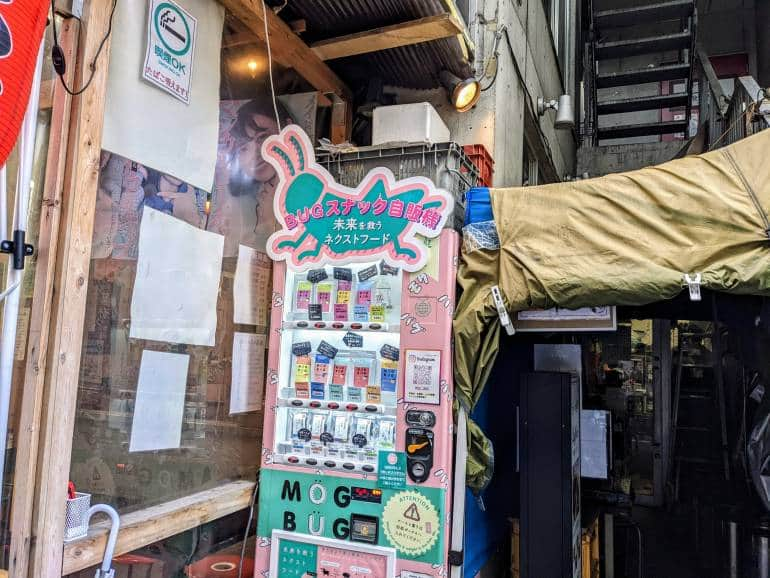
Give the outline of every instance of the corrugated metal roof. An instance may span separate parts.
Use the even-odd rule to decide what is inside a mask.
[[[378,75],[387,84],[404,87],[425,89],[439,86],[438,74],[441,69],[446,69],[461,77],[471,75],[471,68],[467,61],[462,41],[456,38],[447,38],[438,40],[341,59],[328,61],[329,66],[348,82],[359,81]],[[444,0],[289,0],[288,5],[292,14],[307,21],[307,31],[302,38],[309,43],[448,12]]]
[[[447,11],[443,0],[289,0],[288,6],[300,17],[307,20],[308,30],[304,37],[312,42],[424,17],[441,14]]]

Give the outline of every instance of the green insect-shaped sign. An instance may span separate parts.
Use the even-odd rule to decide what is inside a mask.
[[[267,139],[262,148],[262,156],[276,168],[279,180],[274,202],[274,212],[282,228],[268,239],[267,251],[274,260],[285,260],[293,269],[302,270],[327,264],[371,261],[381,257],[389,264],[410,271],[420,270],[426,263],[428,252],[425,246],[416,235],[432,238],[438,236],[453,208],[453,199],[446,191],[436,188],[430,180],[418,177],[396,181],[389,169],[379,168],[370,171],[357,188],[353,189],[338,184],[325,169],[316,163],[311,144],[307,136],[299,127],[292,125],[286,127],[280,134]]]

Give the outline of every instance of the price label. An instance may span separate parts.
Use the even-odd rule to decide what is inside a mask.
[[[399,361],[400,352],[399,348],[392,346],[388,344],[384,344],[380,350],[380,354],[383,358],[395,361]]]
[[[337,280],[348,281],[348,282],[352,281],[352,270],[348,268],[335,267],[333,270],[333,277]]]
[[[383,260],[379,265],[380,274],[385,275],[397,276],[399,271],[397,267],[390,266]]]
[[[376,265],[373,265],[365,269],[364,269],[358,273],[358,278],[359,282],[363,282],[368,280],[372,278],[378,274],[378,270]]]
[[[343,338],[343,342],[349,347],[354,348],[358,348],[363,347],[363,336],[352,332],[347,332]]]
[[[326,356],[331,359],[335,358],[338,352],[338,349],[332,346],[327,342],[322,340],[318,346],[317,351],[322,354]]]
[[[307,342],[300,342],[292,344],[292,351],[293,355],[298,356],[304,356],[309,354],[312,350],[312,346],[310,342],[306,341]]]
[[[328,275],[325,269],[316,269],[308,271],[307,275],[307,279],[312,283],[317,283],[324,280],[328,278]]]

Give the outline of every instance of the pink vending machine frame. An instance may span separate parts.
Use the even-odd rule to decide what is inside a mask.
[[[447,559],[450,544],[453,450],[452,387],[453,380],[451,332],[455,298],[459,235],[446,228],[435,241],[439,249],[431,252],[429,262],[422,271],[402,274],[399,338],[399,364],[396,415],[396,453],[406,452],[407,412],[417,410],[435,415],[432,467],[424,483],[416,484],[407,476],[403,490],[389,490],[378,487],[378,474],[347,472],[336,464],[334,469],[300,463],[308,458],[299,455],[297,464],[286,463],[286,456],[276,459],[276,418],[279,411],[280,374],[291,370],[281,364],[282,340],[290,336],[286,329],[291,324],[285,311],[287,264],[275,262],[263,438],[259,518],[255,575],[283,578],[269,573],[272,549],[280,547],[272,541],[272,532],[289,528],[304,535],[321,535],[320,527],[342,529],[342,535],[349,535],[350,515],[356,513],[356,501],[349,500],[350,492],[362,485],[381,492],[380,510],[389,512],[378,516],[379,546],[396,549],[395,577],[408,578],[441,577],[450,575]],[[411,353],[421,351],[439,352],[440,392],[434,403],[405,402],[405,376]],[[430,544],[431,559],[416,553],[425,543],[415,545],[413,551],[406,543],[411,522],[433,514],[432,508],[439,519],[434,543]],[[327,407],[328,403],[305,399],[302,407]],[[357,546],[348,538],[336,541],[338,549]],[[345,330],[358,328],[358,324],[345,324]],[[368,513],[372,512],[371,503],[362,502]],[[405,553],[399,546],[408,546]]]
[[[281,227],[267,242],[267,252],[275,260],[261,467],[255,575],[276,578],[327,576],[331,578],[429,578],[449,576],[453,449],[451,328],[454,309],[459,235],[443,227],[453,212],[453,198],[426,179],[418,177],[396,181],[388,169],[373,169],[355,190],[338,184],[315,160],[311,142],[298,126],[289,126],[263,143],[262,154],[279,176],[273,210]]]

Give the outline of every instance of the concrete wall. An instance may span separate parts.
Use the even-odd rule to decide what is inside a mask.
[[[444,90],[418,91],[388,88],[387,92],[396,92],[399,103],[426,101],[431,102],[451,130],[452,139],[461,144],[483,144],[495,160],[494,185],[498,187],[521,185],[524,132],[524,116],[529,107],[526,99],[531,99],[533,109],[538,97],[555,98],[565,91],[542,0],[484,0],[478,0],[476,14],[472,16],[469,25],[476,44],[476,63],[477,77],[481,77],[492,55],[496,30],[503,25],[507,27],[510,46],[504,34],[498,44],[499,58],[497,79],[490,89],[484,92],[475,107],[466,113],[457,113],[450,105]],[[550,154],[556,173],[562,177],[575,174],[576,138],[573,131],[554,130],[554,112],[549,112],[538,120],[546,147]],[[481,81],[483,86],[487,86],[491,80],[488,74]],[[490,74],[495,69],[492,63],[485,71]],[[521,74],[521,80],[514,64],[514,57]]]
[[[681,141],[638,144],[626,144],[592,147],[581,147],[578,152],[577,161],[577,172],[579,176],[587,173],[591,178],[608,174],[634,170],[663,163],[673,159],[685,144]]]
[[[744,52],[748,53],[749,67],[749,73],[753,76],[757,77],[757,31],[758,31],[755,12],[755,0],[698,0],[698,39],[710,56],[740,53]],[[770,29],[770,22],[764,21],[764,36],[767,36]],[[757,4],[767,3],[767,0],[756,0]]]
[[[770,23],[770,0],[757,0],[755,17],[757,48],[757,69],[756,78],[759,84],[764,87],[770,87],[770,33],[768,33],[768,27]]]

